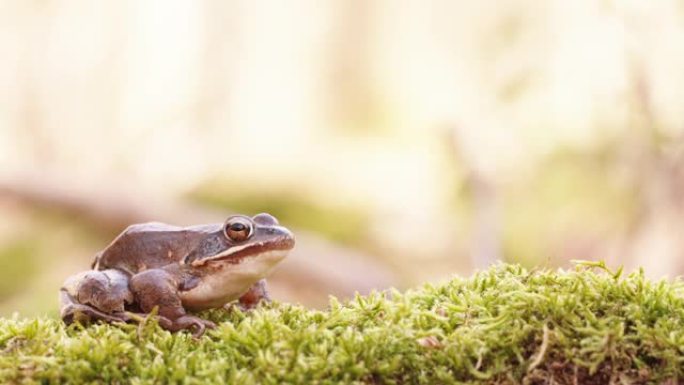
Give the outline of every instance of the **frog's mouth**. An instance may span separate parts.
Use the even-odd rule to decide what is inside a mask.
[[[288,233],[285,235],[272,239],[266,240],[262,242],[254,242],[242,245],[237,245],[230,248],[219,254],[198,260],[192,261],[191,264],[194,267],[202,266],[211,263],[218,262],[230,264],[238,264],[242,262],[246,259],[258,258],[264,256],[278,256],[282,259],[294,246],[295,242],[293,237]]]

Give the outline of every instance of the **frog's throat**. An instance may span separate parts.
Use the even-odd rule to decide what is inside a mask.
[[[294,244],[293,238],[284,236],[266,241],[234,246],[216,255],[209,257],[197,260],[191,262],[191,266],[196,267],[203,266],[211,262],[219,262],[231,264],[240,264],[244,259],[254,257],[265,254],[271,251],[287,251],[293,248]]]
[[[198,284],[190,290],[180,292],[181,299],[184,307],[190,310],[200,310],[219,307],[239,298],[248,291],[251,286],[261,279],[267,277],[275,267],[287,254],[289,250],[269,250],[258,255],[254,258],[248,257],[238,264],[220,261],[215,263],[216,270],[209,267],[211,273],[201,277]]]

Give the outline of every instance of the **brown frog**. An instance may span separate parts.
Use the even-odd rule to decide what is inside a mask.
[[[202,335],[206,328],[216,327],[212,322],[187,313],[186,310],[199,310],[221,307],[236,299],[243,308],[252,308],[263,300],[269,300],[264,279],[295,245],[294,235],[271,215],[262,213],[251,218],[243,215],[231,216],[223,223],[181,227],[156,222],[131,225],[96,257],[91,270],[68,277],[60,291],[61,317],[66,323],[95,321],[124,322],[139,319],[157,307],[159,325],[170,331],[193,329],[196,337]]]

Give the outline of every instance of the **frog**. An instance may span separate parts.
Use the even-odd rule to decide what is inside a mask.
[[[192,313],[213,308],[230,308],[233,302],[243,310],[252,310],[261,303],[271,301],[265,279],[296,245],[293,233],[281,225],[275,217],[264,212],[251,217],[241,214],[229,216],[224,222],[183,227],[157,222],[151,222],[130,225],[105,248],[95,256],[90,269],[68,277],[60,289],[60,315],[65,324],[99,322],[139,322],[151,316],[155,317],[161,327],[172,332],[188,330],[199,338],[205,331],[216,327],[214,323]]]

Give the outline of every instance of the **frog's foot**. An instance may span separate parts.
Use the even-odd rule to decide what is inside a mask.
[[[174,332],[182,330],[193,330],[192,334],[194,338],[199,338],[205,333],[206,329],[212,329],[216,328],[216,324],[210,321],[191,315],[187,315],[187,314],[173,320],[165,319],[168,324],[164,325],[160,321],[160,325],[167,330]]]
[[[253,310],[255,308],[261,303],[270,303],[271,301],[270,297],[267,291],[265,279],[261,279],[251,286],[249,290],[239,298],[238,303],[234,306],[237,306],[240,310],[245,311]]]
[[[189,315],[184,315],[174,320],[168,318],[163,316],[152,313],[143,313],[125,312],[127,320],[136,322],[139,324],[138,333],[139,337],[142,333],[142,328],[146,323],[148,319],[154,319],[161,328],[173,332],[195,329],[193,333],[193,338],[198,338],[202,336],[206,330],[215,328],[216,326],[213,322]]]
[[[66,324],[70,324],[74,322],[85,324],[92,322],[99,321],[114,323],[115,322],[125,322],[129,319],[122,313],[107,314],[89,305],[84,305],[77,302],[64,290],[61,290],[60,295],[62,305],[60,311],[60,315],[62,319]]]

